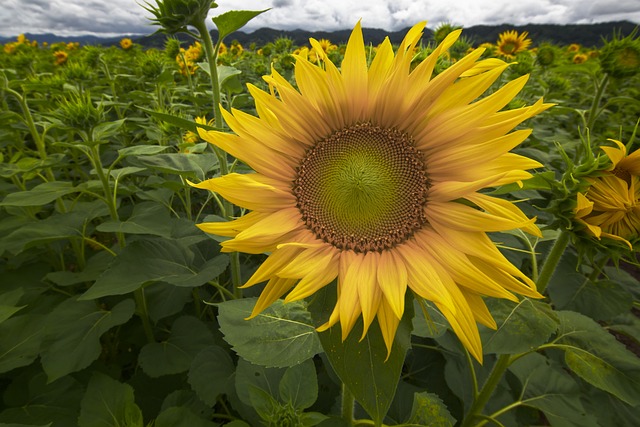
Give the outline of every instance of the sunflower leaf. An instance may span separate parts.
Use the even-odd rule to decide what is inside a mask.
[[[412,304],[408,301],[406,310],[397,330],[391,353],[387,355],[387,349],[377,321],[373,322],[365,336],[361,341],[363,322],[360,318],[347,337],[343,342],[340,325],[338,324],[319,334],[323,349],[335,372],[350,392],[376,423],[382,423],[393,401],[407,351],[410,347],[413,314]],[[314,320],[319,324],[325,323],[328,312],[335,306],[335,289],[330,286],[319,291],[311,307]]]
[[[565,351],[565,361],[571,370],[585,381],[598,388],[614,395],[621,400],[633,406],[640,405],[640,359],[630,352],[609,333],[593,320],[578,313],[567,311],[559,311],[560,326],[555,343],[562,346]]]
[[[219,39],[222,40],[232,33],[238,30],[248,23],[252,19],[261,14],[269,10],[268,9],[257,11],[250,11],[244,10],[238,11],[232,10],[212,18],[212,20],[218,29],[219,35]]]
[[[103,374],[95,372],[89,381],[86,392],[81,402],[81,408],[78,423],[78,427],[97,427],[107,425],[118,425],[134,427],[143,427],[143,423],[142,414],[139,407],[135,404],[133,388],[127,384],[123,384]]]
[[[487,328],[481,328],[481,335],[485,354],[509,354],[525,352],[545,343],[548,338],[558,329],[558,320],[556,314],[548,304],[539,301],[523,298],[519,303],[498,299],[489,299],[487,304],[496,321],[498,328],[494,331]]]
[[[255,364],[268,367],[287,367],[296,365],[312,357],[322,350],[310,315],[301,302],[295,302],[284,304],[280,299],[251,320],[244,320],[250,316],[257,299],[252,297],[246,299],[226,301],[218,305],[219,309],[218,321],[227,341],[239,355],[248,361]]]

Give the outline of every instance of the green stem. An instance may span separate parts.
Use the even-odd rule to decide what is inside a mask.
[[[141,318],[146,337],[148,342],[151,343],[155,342],[155,338],[149,316],[146,302],[146,298],[144,293],[144,289],[141,287],[134,292],[134,296],[136,304],[137,312],[138,316]]]
[[[341,406],[342,418],[346,423],[346,425],[350,427],[354,425],[353,422],[354,421],[353,416],[354,412],[355,400],[354,396],[350,393],[345,384],[343,382],[341,391],[342,393]]]
[[[487,403],[511,362],[510,355],[506,354],[504,355],[500,355],[493,368],[490,374],[477,397],[472,404],[470,409],[461,426],[462,427],[471,427],[476,418],[481,417],[481,413]]]
[[[589,130],[591,132],[598,115],[599,115],[598,110],[604,91],[608,83],[608,76],[609,75],[605,74],[599,84],[596,81],[596,94],[594,98],[589,112],[587,121],[586,126]]]
[[[542,294],[545,290],[552,277],[559,262],[569,242],[570,236],[569,232],[565,230],[562,230],[553,245],[541,269],[537,283],[538,292]]]

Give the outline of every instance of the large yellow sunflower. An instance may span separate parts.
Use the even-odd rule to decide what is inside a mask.
[[[630,241],[640,237],[640,149],[628,155],[625,146],[620,141],[612,140],[618,147],[602,146],[602,150],[607,154],[612,163],[611,167],[601,175],[587,180],[590,185],[585,193],[578,193],[575,217],[579,223],[585,225],[588,232],[598,238],[605,237],[623,242],[632,249]]]
[[[223,252],[271,253],[244,286],[268,281],[252,313],[256,315],[288,291],[285,301],[302,300],[337,279],[337,302],[328,322],[318,329],[323,330],[340,323],[344,340],[361,315],[364,323],[364,335],[376,317],[389,352],[403,312],[407,287],[417,297],[432,301],[448,319],[452,328],[477,360],[483,357],[476,321],[493,328],[495,324],[481,296],[485,295],[518,301],[513,292],[537,298],[536,285],[503,256],[485,233],[519,228],[539,236],[539,229],[513,203],[481,193],[481,189],[517,182],[531,177],[525,170],[541,166],[537,161],[508,152],[530,135],[530,130],[510,131],[524,120],[550,107],[539,100],[534,105],[509,111],[502,110],[523,87],[528,77],[519,78],[477,101],[509,65],[497,59],[479,60],[484,49],[477,49],[434,78],[432,73],[438,57],[456,41],[462,31],[454,31],[422,62],[411,71],[412,51],[421,38],[424,22],[411,28],[395,54],[388,39],[382,43],[368,68],[360,23],[353,29],[340,70],[325,56],[320,67],[298,56],[295,68],[296,88],[275,71],[265,78],[272,90],[268,93],[249,84],[249,90],[255,100],[258,117],[237,110],[222,113],[234,134],[199,130],[201,137],[250,165],[256,173],[223,175],[197,184],[252,212],[233,221],[199,224],[203,231],[233,238],[222,243]],[[316,40],[310,42],[322,54]]]
[[[513,59],[519,53],[527,50],[527,48],[531,45],[532,41],[527,38],[529,32],[523,32],[520,34],[514,30],[499,33],[499,38],[496,44],[498,54],[509,59]]]

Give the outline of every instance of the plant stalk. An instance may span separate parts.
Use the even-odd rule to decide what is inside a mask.
[[[346,425],[350,427],[354,425],[354,418],[353,418],[355,403],[355,399],[353,395],[349,391],[343,382],[341,392],[341,408],[342,418],[346,423]]]
[[[510,355],[505,354],[499,356],[490,374],[477,397],[474,401],[470,409],[461,426],[462,427],[470,427],[474,425],[473,423],[476,418],[480,417],[483,410],[511,362]]]
[[[570,240],[570,233],[564,229],[557,238],[552,247],[541,269],[537,283],[537,291],[542,294],[545,290],[552,277],[559,262]]]

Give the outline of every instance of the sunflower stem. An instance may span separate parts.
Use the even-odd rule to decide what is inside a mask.
[[[347,426],[353,426],[353,416],[354,412],[355,400],[354,396],[349,391],[344,383],[342,385],[341,407],[342,415],[343,420],[345,421]]]
[[[605,74],[600,82],[596,82],[596,93],[591,106],[588,116],[586,126],[591,133],[596,119],[599,114],[598,109],[605,89],[608,83],[608,74]]]
[[[538,277],[537,286],[538,292],[542,294],[545,290],[559,263],[569,242],[570,236],[569,231],[563,230],[559,235],[553,245],[542,267]]]
[[[476,418],[483,418],[481,413],[507,369],[511,363],[510,355],[505,354],[500,355],[486,381],[477,397],[472,404],[470,409],[461,426],[462,427],[470,427],[474,425],[473,423]]]

